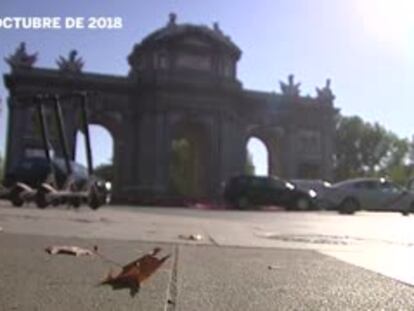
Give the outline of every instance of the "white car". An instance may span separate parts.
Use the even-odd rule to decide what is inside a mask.
[[[384,178],[358,178],[343,181],[335,184],[325,193],[325,199],[329,201],[334,207],[338,209],[340,213],[351,214],[359,210],[393,211],[397,211],[407,215],[414,212],[414,193],[413,191],[414,183],[409,184],[409,189],[404,188]]]

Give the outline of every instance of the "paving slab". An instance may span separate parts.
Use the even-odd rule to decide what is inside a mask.
[[[337,260],[311,250],[264,249],[203,246],[192,247],[180,245],[178,252],[176,306],[177,310],[340,310],[411,310],[414,303],[414,288],[361,268]]]
[[[96,212],[84,208],[76,211],[63,208],[43,210],[27,207],[19,209],[3,206],[0,210],[0,271],[0,310],[70,310],[72,305],[80,306],[79,310],[192,310],[369,310],[412,310],[414,305],[412,288],[401,283],[378,275],[377,273],[414,285],[413,260],[414,256],[412,236],[414,219],[397,215],[360,213],[353,217],[345,217],[331,213],[278,213],[194,211],[182,209],[117,208],[103,208]],[[52,257],[43,251],[46,246],[62,243],[90,247],[97,243],[103,252],[121,263],[125,263],[158,245],[179,256],[173,256],[144,288],[135,301],[130,299],[128,290],[114,292],[109,287],[97,289],[93,286],[106,275],[110,265],[90,258]],[[203,236],[202,241],[186,240],[179,237],[197,233]],[[167,304],[169,298],[173,303]]]
[[[152,250],[154,246],[161,246],[166,253],[173,253],[173,248],[167,245],[137,242],[97,240],[70,238],[21,235],[0,233],[0,310],[40,310],[44,311],[53,310],[71,311],[78,310],[164,310],[167,303],[171,276],[172,260],[167,261],[144,285],[135,297],[131,297],[128,289],[114,291],[108,286],[96,286],[99,282],[103,280],[112,266],[117,270],[115,266],[96,257],[78,257],[67,255],[50,255],[44,251],[45,247],[52,245],[74,245],[90,248],[98,244],[101,253],[105,254],[115,261],[125,264]]]

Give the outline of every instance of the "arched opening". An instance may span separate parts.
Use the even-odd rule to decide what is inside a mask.
[[[245,173],[251,175],[260,175],[265,176],[269,175],[269,152],[267,147],[264,142],[260,139],[256,137],[252,137],[247,141],[246,152]]]
[[[209,193],[207,188],[209,175],[208,140],[206,137],[205,129],[200,125],[192,123],[179,124],[175,129],[170,147],[169,183],[170,192],[174,195],[189,198],[198,198],[206,196]]]
[[[89,125],[89,131],[90,135],[93,164],[96,175],[104,179],[112,182],[114,174],[113,160],[114,156],[114,141],[110,132],[104,127],[100,125]],[[87,166],[87,154],[86,149],[85,136],[82,131],[78,130],[76,136],[75,161],[83,165]]]

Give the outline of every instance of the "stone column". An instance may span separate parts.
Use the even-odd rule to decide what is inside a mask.
[[[65,127],[65,133],[67,141],[68,151],[69,157],[70,155],[71,160],[75,161],[76,151],[76,135],[78,129],[82,130],[77,122],[80,118],[80,111],[77,107],[69,106],[71,107],[66,107],[62,105],[63,120]]]
[[[334,145],[334,137],[335,133],[334,124],[333,111],[327,111],[323,117],[323,125],[324,123],[322,134],[323,132],[322,139],[322,162],[320,166],[321,168],[321,174],[323,179],[332,180],[334,179],[333,172],[333,155],[335,146]]]
[[[228,117],[223,117],[221,121],[221,135],[220,150],[222,167],[221,168],[220,184],[233,176],[239,175],[244,173],[244,169],[246,158],[246,139],[247,131],[246,127],[235,120]]]
[[[127,145],[127,141],[125,141],[123,135],[119,135],[121,136],[114,137],[113,166],[113,190],[114,200],[118,200],[118,198],[122,198],[125,190],[128,186],[128,181],[127,181],[129,173],[131,170],[130,163],[131,163],[127,157],[128,151],[125,147]]]
[[[285,130],[281,127],[276,127],[271,130],[269,139],[267,140],[269,151],[268,149],[269,155],[269,166],[268,171],[269,175],[281,177],[285,176],[285,168],[283,164],[282,166],[283,152],[284,147],[283,142],[285,134]]]
[[[208,130],[207,137],[210,149],[207,155],[204,156],[205,163],[200,164],[205,165],[206,191],[206,195],[210,198],[217,198],[220,193],[221,176],[220,175],[222,164],[220,153],[222,149],[221,142],[221,138],[222,132],[220,118],[218,114],[212,114],[209,118],[205,120],[206,126]]]
[[[25,124],[26,124],[25,119],[26,118],[24,108],[22,104],[18,105],[9,96],[8,101],[8,117],[7,142],[6,158],[5,167],[5,171],[7,172],[20,161],[24,155],[23,141],[22,137],[24,136]]]
[[[293,126],[287,126],[286,129],[286,133],[283,138],[281,145],[283,149],[281,153],[281,165],[284,169],[283,170],[283,176],[280,177],[289,179],[294,178],[297,172],[297,165],[298,165],[295,142],[296,142],[296,132]]]
[[[140,121],[138,133],[138,155],[137,159],[138,163],[138,174],[139,178],[137,187],[139,192],[148,193],[162,194],[167,191],[168,183],[168,158],[167,153],[169,152],[168,137],[166,131],[166,120],[165,113],[153,112],[145,112],[140,117]]]

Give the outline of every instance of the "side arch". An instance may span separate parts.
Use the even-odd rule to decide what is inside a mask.
[[[269,175],[269,151],[267,145],[259,138],[255,136],[248,137],[246,144],[246,149],[247,153],[246,156],[245,173],[251,175],[251,174],[264,176]]]
[[[252,127],[248,130],[245,141],[246,143],[251,137],[255,137],[259,139],[266,146],[268,153],[268,175],[274,175],[282,177],[285,176],[285,172],[283,168],[282,161],[283,144],[282,141],[284,133],[283,128],[279,127],[262,127],[258,126],[256,127]]]
[[[121,163],[123,160],[125,152],[124,147],[127,142],[127,134],[126,136],[123,121],[124,117],[121,112],[113,112],[97,111],[92,108],[88,115],[89,123],[89,130],[91,134],[91,142],[94,168],[97,167],[96,155],[101,151],[99,145],[96,141],[97,137],[95,137],[91,131],[91,126],[99,126],[105,129],[109,133],[112,138],[112,149],[111,153],[108,157],[112,158],[112,179],[114,199],[116,200],[117,194],[121,189],[121,185],[125,184],[126,176],[128,174],[124,174],[125,169]],[[78,132],[84,133],[79,119],[77,121],[76,126],[72,134],[73,146],[77,145],[77,136]],[[75,146],[73,152],[73,157],[75,157],[77,151]],[[83,140],[81,143],[84,144]]]

